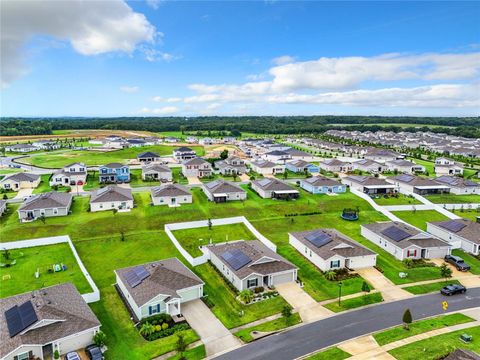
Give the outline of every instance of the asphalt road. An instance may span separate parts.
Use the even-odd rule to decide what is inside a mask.
[[[442,301],[447,300],[449,304],[448,312],[471,308],[480,306],[480,287],[468,289],[467,294],[448,297],[437,294],[426,295],[404,300],[377,305],[355,311],[337,315],[323,320],[301,326],[288,331],[264,338],[218,357],[215,359],[230,360],[246,360],[250,359],[275,360],[291,360],[337,343],[401,324],[403,313],[407,307],[411,310],[414,320],[428,317],[443,314]]]

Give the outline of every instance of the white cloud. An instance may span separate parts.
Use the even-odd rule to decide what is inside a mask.
[[[141,89],[137,86],[121,86],[120,89],[120,91],[127,93],[136,93]]]
[[[165,52],[152,48],[144,48],[142,50],[145,55],[146,60],[152,62],[160,62],[158,61],[170,62],[181,58],[181,56],[174,55],[169,53]]]
[[[146,0],[147,5],[156,10],[158,9],[163,1],[161,0]]]
[[[295,58],[291,56],[287,55],[283,55],[285,56],[280,56],[273,59],[272,58],[272,63],[276,65],[284,65],[286,64],[295,62]]]
[[[181,102],[183,99],[179,97],[175,97],[165,98],[160,96],[156,96],[152,98],[152,101],[157,102],[161,102],[172,103]]]
[[[177,113],[180,109],[177,107],[171,106],[168,106],[160,108],[155,108],[151,109],[146,107],[140,109],[139,113],[145,114],[160,115],[168,115]]]
[[[95,1],[74,0],[64,1],[45,0],[41,1],[30,0],[20,1],[1,1],[1,61],[2,85],[6,86],[19,77],[25,75],[27,71],[24,61],[25,53],[25,46],[34,36],[39,35],[49,36],[59,40],[69,42],[74,50],[83,55],[88,56],[111,52],[119,52],[132,53],[138,44],[144,42],[153,42],[156,36],[155,27],[151,25],[143,14],[135,13],[123,0]]]

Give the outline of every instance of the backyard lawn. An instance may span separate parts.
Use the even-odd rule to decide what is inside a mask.
[[[405,287],[404,290],[416,295],[425,294],[434,292],[438,292],[445,286],[451,284],[460,284],[460,282],[456,280],[450,280],[446,281],[442,281],[433,283],[411,286],[412,287]]]
[[[431,222],[449,220],[446,216],[434,210],[418,210],[416,211],[397,211],[391,212],[396,216],[408,223],[422,230],[426,231],[427,226],[426,223]]]
[[[388,197],[382,196],[377,198],[373,198],[374,201],[379,205],[384,205],[382,206],[389,205],[410,205],[421,204],[421,202],[413,197],[404,195],[405,194],[398,194],[398,197],[390,196],[386,196]]]
[[[76,260],[68,244],[63,243],[54,245],[42,246],[20,249],[15,249],[10,251],[11,259],[16,260],[16,264],[12,266],[0,268],[0,297],[2,298],[65,282],[72,282],[81,293],[87,293],[93,291],[80,269]],[[49,272],[55,264],[63,264],[67,266],[67,271]],[[35,278],[35,272],[39,270],[39,279]],[[1,261],[4,262],[6,258],[2,257]]]
[[[254,326],[243,329],[233,334],[238,337],[243,341],[248,343],[254,340],[251,334],[252,331],[267,332],[278,331],[297,324],[301,323],[301,319],[298,313],[296,313],[291,315],[290,319],[288,321],[283,317]]]
[[[455,210],[454,213],[459,216],[461,217],[475,222],[480,215],[480,211],[478,210],[471,210],[465,209],[467,210]]]
[[[323,306],[334,312],[339,312],[356,308],[376,303],[382,302],[384,300],[380,292],[364,295],[349,299],[342,300],[339,306],[338,301],[336,301]]]
[[[173,234],[180,243],[184,249],[188,251],[193,257],[201,256],[202,254],[199,248],[200,245],[207,245],[211,243],[218,243],[237,240],[255,240],[256,238],[243,223],[236,224],[212,226],[211,230],[207,227],[180,230],[172,231]]]
[[[425,196],[425,198],[433,203],[440,204],[463,204],[476,203],[480,203],[480,195],[476,194],[465,195],[445,194],[437,194],[433,195]]]

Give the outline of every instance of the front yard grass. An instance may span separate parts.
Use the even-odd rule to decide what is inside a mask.
[[[464,195],[456,195],[451,193],[449,194],[437,194],[433,195],[425,196],[425,198],[433,203],[440,204],[461,204],[476,203],[480,203],[480,195],[476,194]]]
[[[386,196],[388,197],[382,196],[377,198],[373,198],[374,201],[379,205],[385,206],[392,205],[412,205],[421,204],[421,202],[413,197],[414,196],[407,196],[403,194],[398,194],[398,197],[390,196]]]
[[[433,360],[438,359],[459,348],[467,349],[476,352],[480,352],[480,326],[470,328],[436,336],[397,348],[389,351],[390,354],[399,360],[416,360],[420,358],[423,360]],[[465,333],[473,336],[473,341],[470,343],[466,343],[460,340],[460,336]]]
[[[403,288],[405,290],[415,295],[425,294],[434,292],[438,292],[445,286],[451,284],[460,284],[460,282],[456,280],[447,280],[449,281],[444,281],[426,284],[412,286]]]
[[[183,359],[190,360],[199,360],[204,359],[206,358],[206,354],[205,345],[200,345],[193,348],[186,350],[183,354]],[[181,354],[177,354],[167,359],[170,360],[181,360],[182,358]]]
[[[419,210],[415,211],[397,211],[391,212],[396,216],[408,223],[422,230],[426,231],[427,226],[426,224],[427,222],[442,221],[449,220],[446,216],[434,210]]]
[[[328,349],[315,354],[306,358],[305,360],[343,360],[348,358],[352,356],[350,353],[346,352],[341,349],[337,347],[333,347],[333,348]]]
[[[19,249],[14,249],[10,251],[11,259],[16,260],[16,264],[12,266],[0,268],[0,297],[2,298],[66,282],[71,282],[76,286],[80,293],[87,293],[93,291],[80,269],[76,260],[68,244],[62,243],[60,244],[41,246]],[[47,272],[52,268],[54,264],[63,264],[67,266],[67,270],[58,272]],[[40,276],[37,280],[34,274],[39,269]],[[0,261],[5,262],[3,256]]]
[[[409,326],[409,330],[405,330],[403,326],[399,326],[380,332],[373,334],[373,336],[380,346],[400,340],[423,333],[442,328],[474,321],[476,320],[461,313],[456,313],[454,314],[444,315],[414,322]]]
[[[267,332],[278,331],[297,324],[301,323],[301,319],[299,313],[293,313],[288,321],[283,317],[254,326],[243,329],[233,334],[238,337],[243,341],[248,343],[253,341],[254,339],[251,334],[252,331]]]
[[[202,254],[199,248],[200,244],[204,246],[213,243],[219,243],[238,240],[255,240],[256,238],[243,223],[234,224],[213,226],[212,225],[211,230],[207,227],[194,228],[172,231],[173,234],[180,243],[184,249],[188,251],[193,257],[201,256]]]
[[[382,302],[384,300],[380,292],[364,295],[349,299],[342,300],[340,306],[337,301],[324,305],[328,309],[334,312],[339,312],[356,308],[371,304]]]
[[[480,275],[480,258],[474,256],[459,249],[455,249],[451,252],[455,255],[460,257],[471,267],[470,271],[471,273],[476,275]]]

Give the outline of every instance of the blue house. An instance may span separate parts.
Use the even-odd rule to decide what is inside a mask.
[[[296,173],[308,171],[310,173],[319,173],[320,170],[318,166],[315,165],[300,159],[296,160],[286,163],[286,169]]]
[[[119,163],[108,163],[110,164],[103,165],[99,167],[99,183],[122,183],[130,181],[130,170],[127,165],[123,165]]]
[[[300,180],[300,187],[309,192],[313,194],[341,193],[346,192],[346,186],[338,181],[321,176],[316,176]]]

